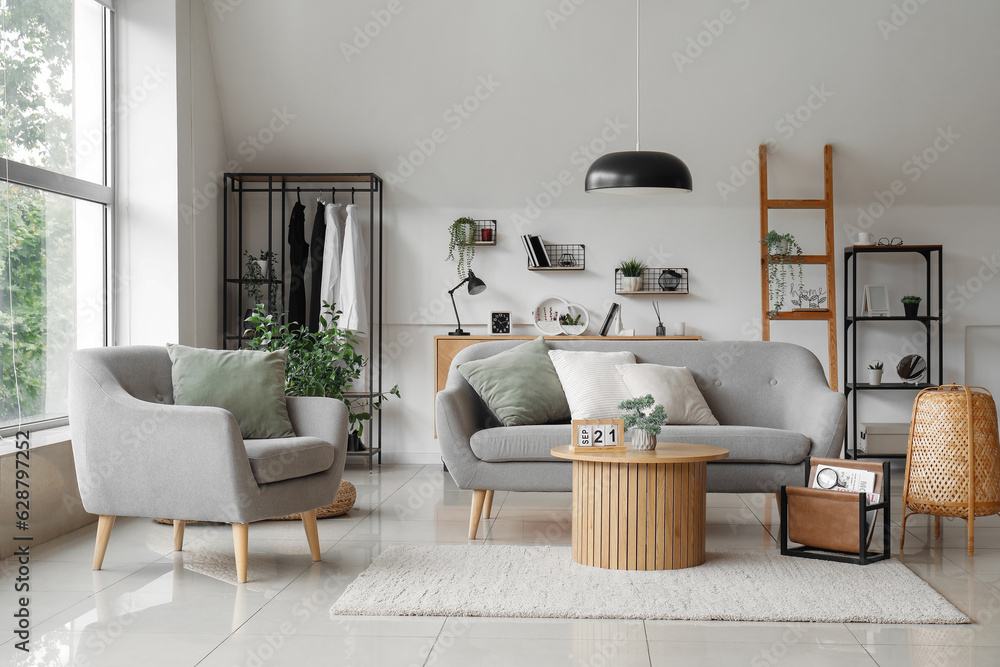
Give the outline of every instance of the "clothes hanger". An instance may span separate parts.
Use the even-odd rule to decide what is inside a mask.
[[[351,189],[351,204],[354,205],[355,203],[355,189],[353,186]]]
[[[296,188],[297,192],[297,201],[301,206],[301,189],[302,188],[298,187]]]

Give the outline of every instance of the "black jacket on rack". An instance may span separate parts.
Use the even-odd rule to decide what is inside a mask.
[[[308,260],[308,252],[309,246],[306,241],[304,224],[305,220],[305,208],[301,202],[296,202],[293,206],[289,222],[288,235],[290,271],[288,318],[289,323],[296,322],[301,324],[306,322],[306,307],[305,272]]]
[[[325,204],[322,200],[318,200],[311,236],[310,268],[311,272],[311,288],[308,318],[308,329],[312,332],[318,332],[320,313],[322,306],[320,299],[322,282],[323,261],[326,231],[325,214]]]

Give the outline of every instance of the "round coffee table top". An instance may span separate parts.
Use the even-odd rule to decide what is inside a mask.
[[[729,450],[720,447],[698,444],[658,442],[655,450],[634,450],[630,445],[625,453],[600,452],[598,447],[592,452],[571,452],[569,445],[556,446],[550,450],[553,457],[578,461],[636,464],[660,464],[689,463],[718,460],[729,457]]]

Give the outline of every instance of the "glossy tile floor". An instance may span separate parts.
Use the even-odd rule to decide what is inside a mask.
[[[946,521],[942,540],[935,541],[927,518],[910,519],[902,561],[976,621],[972,626],[692,622],[603,620],[331,617],[329,607],[342,591],[387,545],[410,542],[465,543],[471,492],[459,491],[439,466],[386,466],[373,475],[350,467],[345,477],[358,487],[358,502],[348,516],[319,521],[323,563],[312,564],[300,522],[265,522],[250,526],[249,584],[236,585],[230,527],[192,524],[186,530],[185,552],[172,552],[172,528],[144,519],[118,519],[102,572],[90,571],[96,523],[35,548],[31,565],[31,654],[15,650],[8,611],[15,608],[16,563],[0,562],[0,606],[4,611],[0,664],[153,667],[364,665],[395,666],[725,665],[895,666],[1000,665],[1000,519],[993,517],[976,521],[976,555],[967,558],[964,521]],[[481,524],[479,543],[570,544],[570,494],[496,493],[494,518]],[[709,495],[708,548],[776,548],[777,522],[766,526],[765,496]],[[894,539],[898,539],[899,508],[893,517]]]

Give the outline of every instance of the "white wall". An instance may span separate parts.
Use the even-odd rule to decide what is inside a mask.
[[[817,197],[822,195],[822,145],[834,143],[837,246],[848,243],[847,228],[898,179],[906,190],[869,228],[878,236],[901,236],[909,243],[944,243],[949,314],[945,340],[945,380],[963,380],[965,325],[1000,322],[1000,281],[987,280],[966,298],[958,286],[997,274],[999,198],[997,176],[1000,47],[993,33],[1000,20],[1000,4],[983,0],[947,4],[892,0],[810,3],[787,1],[644,2],[642,29],[642,146],[679,155],[693,170],[695,193],[674,197],[624,199],[584,194],[582,178],[594,154],[632,148],[635,138],[634,17],[632,3],[573,0],[295,1],[221,0],[205,6],[230,163],[254,171],[374,171],[393,183],[386,192],[386,341],[410,341],[385,367],[386,379],[399,383],[405,397],[386,408],[388,460],[434,460],[437,446],[432,437],[432,336],[454,328],[445,290],[457,282],[453,265],[445,262],[448,223],[462,215],[499,220],[499,246],[480,250],[473,267],[490,288],[479,297],[459,296],[459,307],[473,332],[484,332],[489,311],[510,309],[522,325],[536,301],[555,293],[586,305],[597,322],[613,298],[613,266],[631,254],[656,265],[690,268],[692,295],[663,298],[666,319],[687,321],[690,331],[711,340],[755,338],[760,315],[756,145],[774,138],[779,148],[770,160],[772,196]],[[530,231],[554,242],[587,243],[587,271],[570,274],[528,273],[518,235]],[[866,336],[862,359],[899,356],[903,328]],[[648,298],[622,298],[626,325],[650,334],[655,324]],[[887,284],[895,298],[911,291],[908,271],[874,272],[862,280]],[[807,240],[809,220],[821,224],[819,213],[772,218]],[[822,333],[803,336],[778,322],[774,336],[806,343],[823,355]],[[893,396],[883,413],[862,415],[888,421],[906,417],[906,396]],[[260,134],[278,113],[285,121],[281,132]],[[922,171],[912,159],[926,152],[935,161]],[[197,278],[198,290],[217,290],[218,283]]]
[[[226,160],[222,120],[202,0],[123,0],[118,3],[119,68],[118,275],[116,340],[120,344],[162,344],[170,341],[215,348],[221,343],[218,308],[220,205],[216,189]]]

